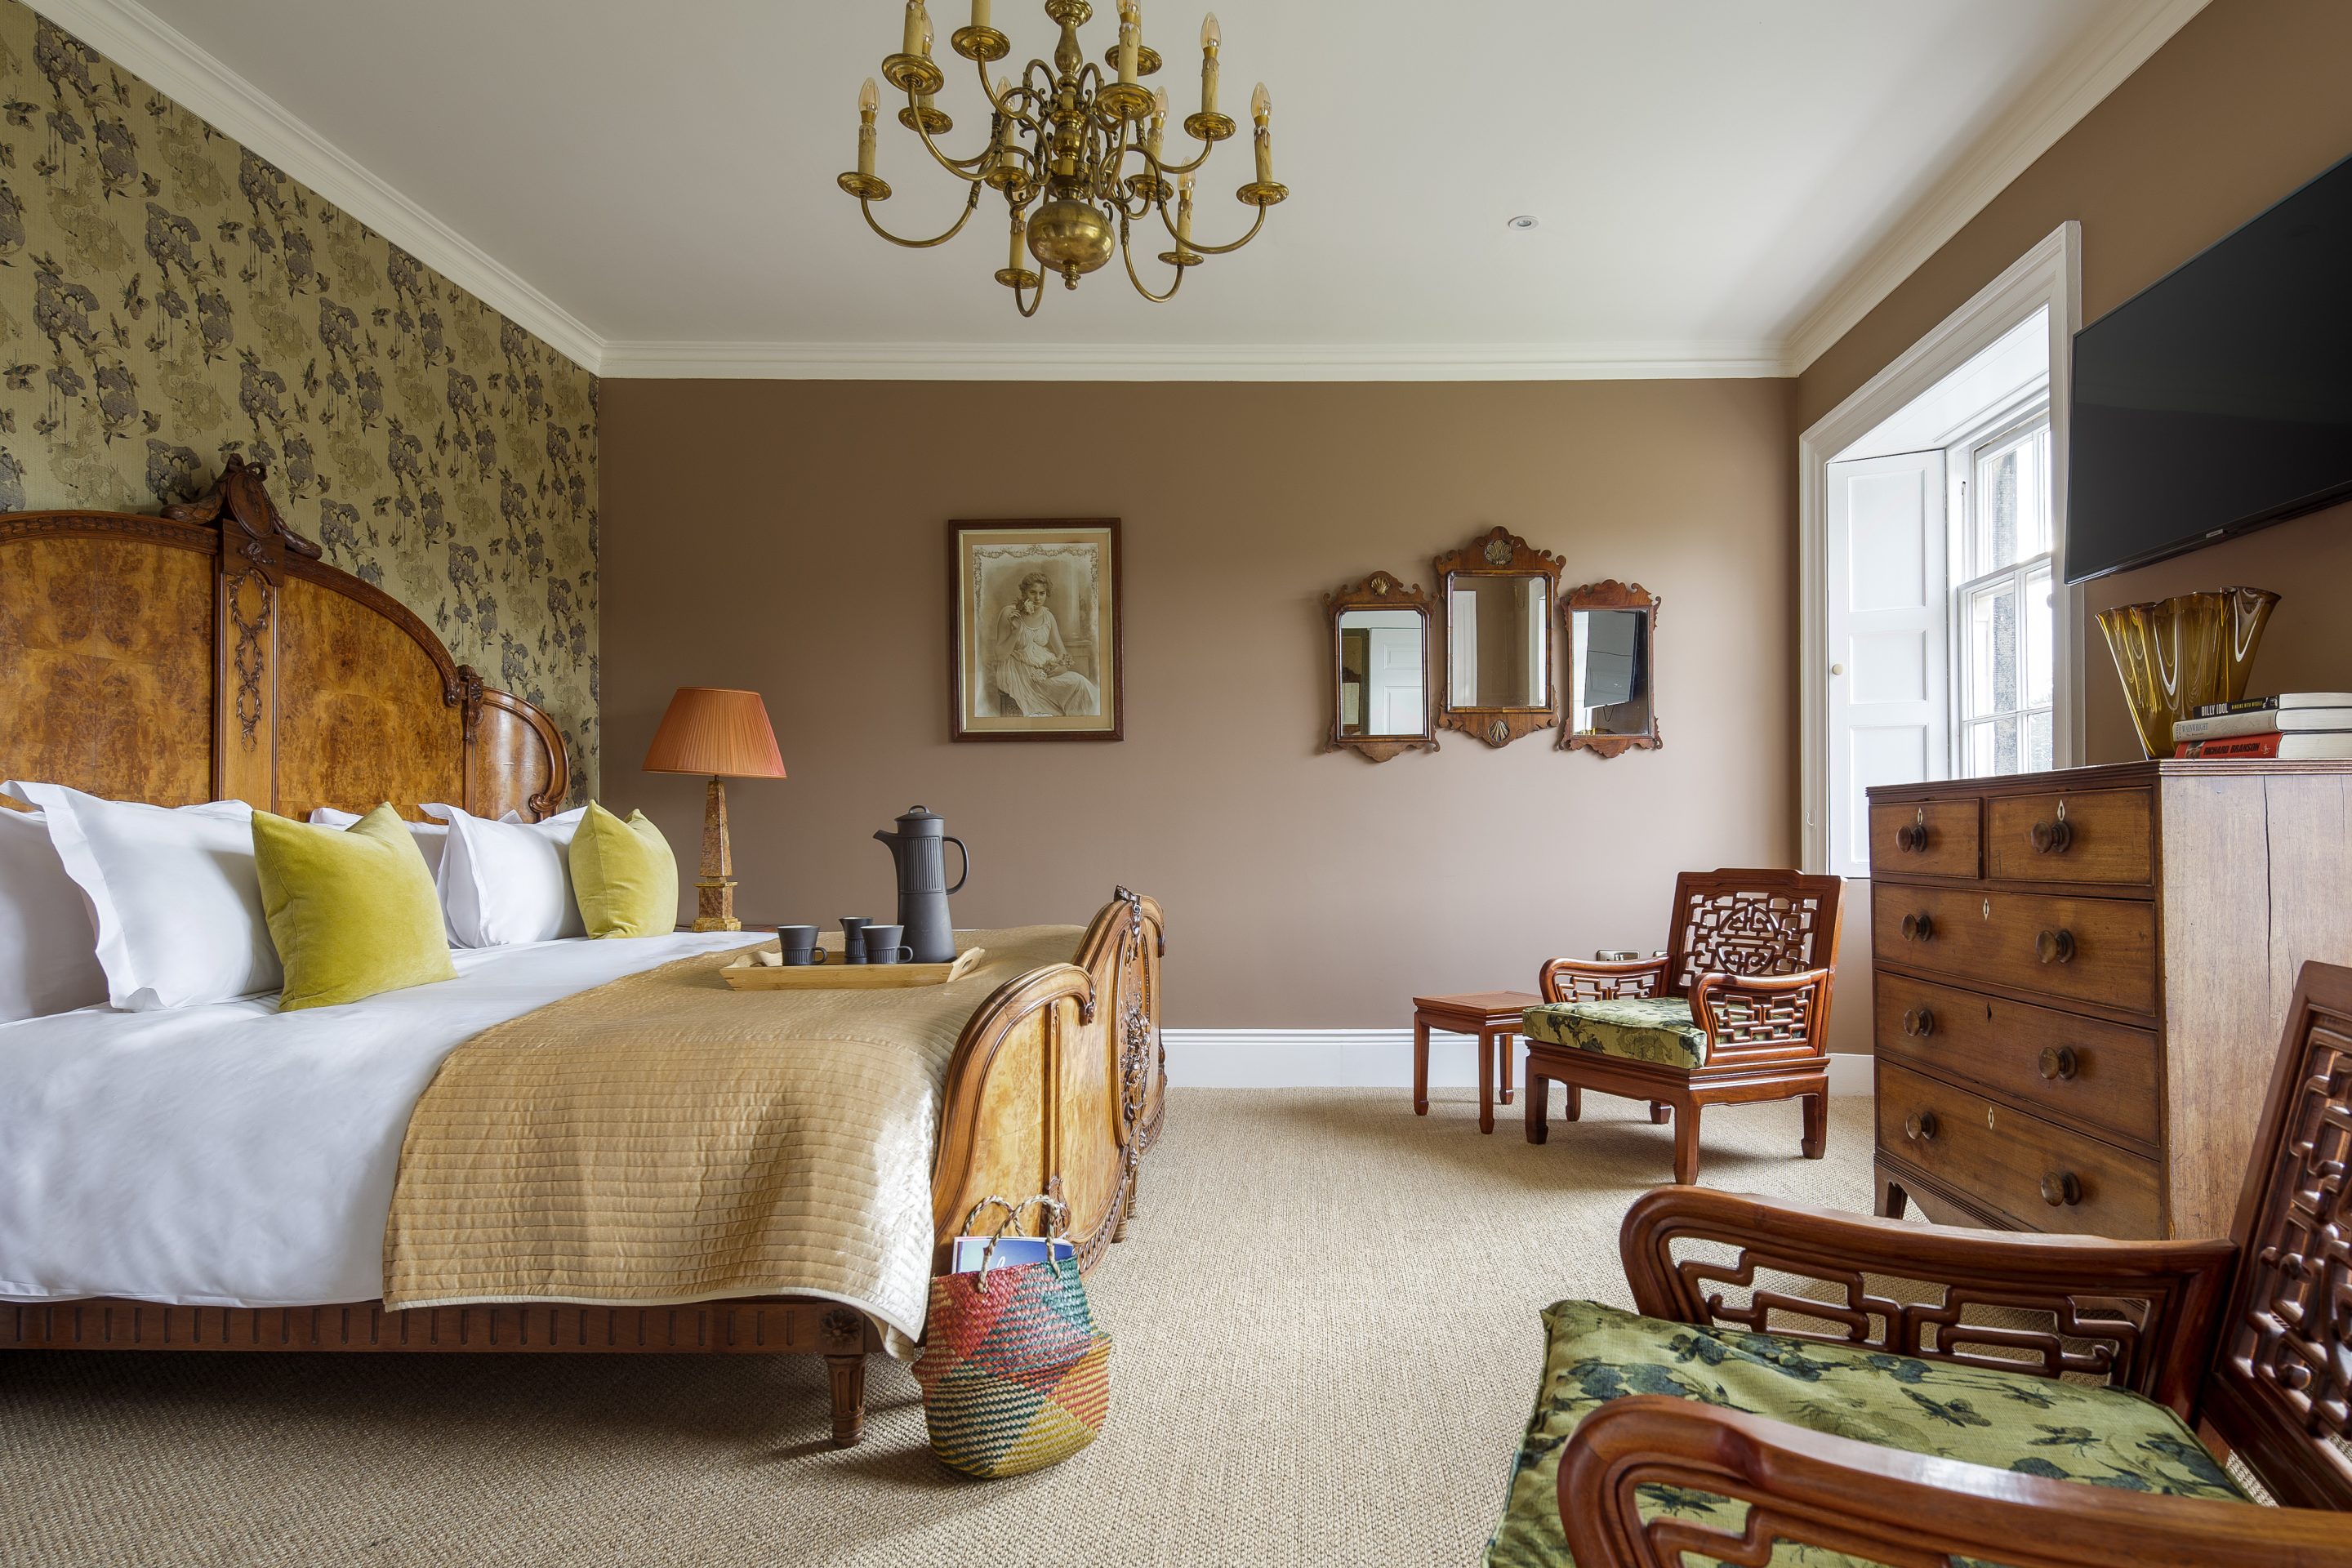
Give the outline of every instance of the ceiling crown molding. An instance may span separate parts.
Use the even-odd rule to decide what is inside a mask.
[[[1786,344],[1787,374],[1799,374],[1848,333],[2208,5],[2210,0],[2139,0],[2052,68],[2012,111],[2003,117],[1842,283],[1836,286],[1795,329]]]
[[[216,58],[134,0],[26,0],[32,9],[241,144],[592,373],[599,370],[604,343],[599,335],[526,280],[375,174]]]
[[[2139,0],[2061,62],[1782,342],[1601,344],[1015,344],[609,342],[502,263],[374,174],[137,0],[26,0],[32,8],[593,374],[618,377],[1079,381],[1414,382],[1774,377],[1796,375],[1837,342],[2208,4],[2208,0]]]
[[[1135,382],[1407,382],[1622,380],[1777,377],[1788,374],[1778,344],[1764,342],[1674,344],[1183,344],[874,342],[805,343],[614,342],[605,344],[602,374],[609,378]]]

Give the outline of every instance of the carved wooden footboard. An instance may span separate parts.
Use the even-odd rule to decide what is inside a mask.
[[[455,663],[432,629],[378,588],[324,563],[318,546],[294,533],[266,492],[262,468],[231,457],[210,495],[160,517],[79,511],[0,515],[0,776],[48,780],[110,798],[173,805],[229,797],[299,816],[320,805],[362,811],[387,798],[411,816],[424,801],[454,801],[480,815],[545,816],[567,796],[571,774],[560,731],[547,715]],[[1033,970],[998,989],[966,1025],[949,1069],[932,1173],[939,1251],[981,1197],[1049,1193],[1064,1201],[1083,1265],[1096,1264],[1133,1213],[1139,1162],[1158,1136],[1166,1108],[1158,1012],[1162,918],[1156,901],[1122,889],[1092,921],[1070,962]],[[117,1299],[0,1305],[0,1349],[399,1352],[814,1353],[830,1363],[835,1442],[862,1435],[865,1357],[883,1345],[877,1326],[836,1302],[772,1297],[647,1309],[522,1304],[386,1311],[380,1301],[288,1309],[194,1308]]]
[[[968,1024],[949,1071],[934,1180],[934,1225],[943,1267],[947,1245],[973,1206],[990,1194],[1018,1200],[1043,1192],[1064,1202],[1082,1267],[1090,1268],[1119,1233],[1133,1206],[1139,1161],[1156,1135],[1164,1111],[1164,1062],[1159,1034],[1158,981],[1163,924],[1157,902],[1122,889],[1095,919],[1070,963],[1033,971],[999,989]]]

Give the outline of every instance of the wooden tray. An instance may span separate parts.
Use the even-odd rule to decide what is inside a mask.
[[[949,963],[849,964],[841,963],[837,950],[830,952],[826,963],[798,966],[760,966],[749,953],[719,971],[729,987],[740,991],[821,989],[890,989],[936,985],[966,976],[986,960],[986,949],[971,948]]]

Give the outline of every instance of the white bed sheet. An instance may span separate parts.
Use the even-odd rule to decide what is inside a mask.
[[[277,1014],[275,995],[169,1011],[128,1014],[98,1008],[0,1025],[0,1299],[39,1300],[113,1295],[168,1303],[266,1307],[344,1303],[382,1296],[383,1241],[408,1116],[446,1055],[472,1035],[570,994],[690,954],[754,945],[760,937],[738,931],[607,941],[571,940],[452,952],[459,979],[379,995],[352,1005]]]

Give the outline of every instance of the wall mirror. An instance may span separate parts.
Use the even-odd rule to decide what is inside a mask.
[[[1654,656],[1659,599],[1638,585],[1611,581],[1575,588],[1561,600],[1568,674],[1564,721],[1557,745],[1563,750],[1586,749],[1608,758],[1633,749],[1656,749],[1662,744],[1656,709]]]
[[[1325,596],[1332,641],[1335,698],[1326,750],[1351,750],[1377,763],[1412,749],[1438,749],[1430,721],[1431,622],[1429,598],[1417,584],[1407,588],[1391,574],[1376,574],[1360,583]]]
[[[1558,722],[1549,637],[1562,562],[1557,555],[1535,550],[1499,526],[1460,550],[1437,557],[1433,563],[1444,614],[1444,674],[1439,690],[1439,725],[1474,735],[1496,748]]]

